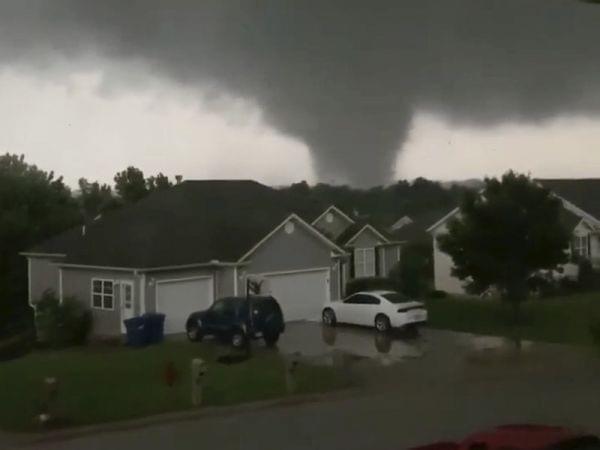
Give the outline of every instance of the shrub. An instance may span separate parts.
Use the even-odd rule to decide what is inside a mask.
[[[577,282],[579,289],[584,290],[592,290],[600,288],[600,273],[592,267],[591,262],[587,259],[582,259],[578,265],[578,277]]]
[[[440,290],[431,290],[427,295],[428,298],[433,299],[439,299],[448,297],[448,295],[446,291]]]
[[[42,344],[51,347],[61,347],[73,345],[81,345],[86,343],[92,328],[92,313],[86,308],[76,299],[72,297],[65,298],[61,304],[52,291],[46,291],[37,304],[36,323],[38,335],[38,341]]]
[[[33,347],[35,340],[35,333],[33,329],[30,328],[24,329],[14,335],[0,339],[0,361],[7,360],[22,356],[30,351]]]
[[[592,336],[592,340],[596,345],[600,346],[600,317],[596,317],[590,321],[589,329]]]
[[[390,277],[397,289],[410,296],[417,297],[426,295],[431,288],[433,283],[432,247],[430,243],[414,243],[403,246],[400,262],[390,271]]]
[[[397,288],[390,279],[382,277],[364,277],[362,278],[356,278],[349,281],[346,286],[346,295],[350,295],[357,292],[361,291],[384,290],[393,290]]]

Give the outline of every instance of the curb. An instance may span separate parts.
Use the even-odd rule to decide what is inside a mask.
[[[104,432],[113,432],[139,429],[155,425],[182,422],[205,418],[222,417],[278,407],[282,408],[323,401],[330,401],[341,400],[364,393],[364,389],[353,387],[332,392],[300,395],[296,396],[282,397],[275,399],[257,401],[228,406],[208,406],[197,409],[166,413],[122,421],[77,427],[69,429],[43,432],[29,434],[22,438],[18,435],[13,435],[16,439],[15,448],[32,446],[38,444],[50,443],[70,440]]]

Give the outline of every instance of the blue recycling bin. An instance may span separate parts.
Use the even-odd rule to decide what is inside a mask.
[[[154,344],[162,342],[164,338],[164,327],[165,315],[160,313],[147,313],[142,316],[145,322],[146,331],[145,331],[147,343],[150,344]]]
[[[148,333],[146,320],[142,317],[134,317],[129,319],[124,320],[124,324],[126,328],[126,337],[127,345],[134,347],[142,347],[148,344],[147,331]]]

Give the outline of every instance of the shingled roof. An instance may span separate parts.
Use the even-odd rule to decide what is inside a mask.
[[[349,240],[353,237],[366,226],[369,225],[390,242],[396,242],[396,240],[388,233],[374,226],[367,221],[363,220],[359,220],[349,226],[336,238],[335,242],[341,246],[345,246]]]
[[[581,209],[592,216],[600,222],[600,179],[536,179],[540,184]]]
[[[302,217],[312,217],[322,206],[290,196],[256,182],[247,180],[209,180],[205,181],[187,181],[168,190],[156,192],[135,204],[109,213],[99,220],[87,226],[85,236],[80,229],[70,230],[29,250],[36,253],[66,253],[65,263],[119,267],[149,268],[164,266],[205,263],[215,260],[230,262],[236,261],[293,212]]]
[[[431,237],[426,230],[448,212],[448,210],[434,209],[415,214],[405,214],[410,218],[412,222],[403,226],[396,230],[390,231],[390,233],[396,240],[412,242],[430,241]]]

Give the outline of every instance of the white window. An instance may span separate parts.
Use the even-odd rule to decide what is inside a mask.
[[[113,310],[114,308],[114,283],[112,280],[96,279],[92,279],[92,307],[96,309]]]
[[[574,240],[573,249],[573,254],[584,257],[589,257],[589,235],[582,235],[580,236],[575,236]]]
[[[363,277],[375,276],[375,248],[358,248],[354,250],[354,268],[356,278]]]

